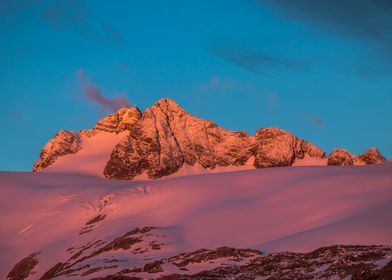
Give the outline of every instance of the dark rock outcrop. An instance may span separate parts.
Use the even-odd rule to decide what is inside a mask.
[[[37,257],[39,253],[34,253],[26,257],[21,260],[16,264],[14,266],[7,276],[7,280],[22,280],[27,278],[31,275],[34,274],[34,269],[39,262],[38,258]]]
[[[353,165],[354,163],[353,157],[347,150],[341,149],[336,149],[332,151],[328,158],[328,165],[337,166],[342,166]]]
[[[303,253],[285,251],[267,254],[254,249],[246,248],[221,247],[214,249],[199,249],[195,251],[178,253],[174,255],[163,256],[154,252],[146,258],[135,263],[123,261],[121,268],[115,264],[119,261],[116,257],[109,260],[112,265],[104,265],[102,257],[95,258],[99,252],[107,254],[116,252],[124,256],[124,252],[117,250],[102,250],[109,245],[98,244],[85,246],[83,250],[98,246],[92,254],[84,256],[83,251],[67,261],[58,263],[46,272],[40,279],[45,280],[71,277],[82,280],[82,276],[90,275],[89,279],[101,280],[112,279],[190,279],[196,280],[209,279],[257,279],[261,277],[268,279],[350,279],[360,280],[381,279],[391,279],[392,271],[391,246],[336,245],[319,248],[311,252]],[[147,233],[150,228],[136,229],[130,233],[137,236],[141,239],[150,237]],[[130,258],[136,257],[137,252],[127,246],[123,248]],[[163,238],[160,233],[153,238]],[[125,235],[114,240],[123,240]],[[102,276],[94,275],[99,271]]]

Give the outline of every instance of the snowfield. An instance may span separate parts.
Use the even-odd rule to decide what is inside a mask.
[[[120,272],[147,278],[172,273],[196,273],[209,268],[214,262],[191,262],[185,269],[179,269],[178,263],[183,257],[180,253],[197,251],[202,248],[211,249],[226,246],[249,249],[249,251],[233,251],[243,263],[254,258],[257,250],[267,254],[281,251],[306,252],[322,247],[338,244],[353,245],[392,245],[392,162],[376,165],[341,167],[328,167],[324,166],[275,168],[235,171],[221,173],[181,176],[156,180],[113,181],[89,175],[46,172],[36,173],[0,172],[0,279],[5,279],[16,263],[29,256],[33,267],[29,279],[38,279],[57,264],[61,263],[47,279],[68,279],[71,274],[77,279],[90,279]],[[392,256],[390,247],[384,247],[385,254],[376,261],[385,265]],[[144,270],[137,272],[137,267],[152,261],[163,259],[167,261],[153,264]],[[225,262],[227,266],[234,260],[222,257],[215,264]],[[325,264],[314,270],[318,273],[329,266]],[[221,249],[222,256],[227,256],[227,252]],[[73,271],[61,274],[67,269]]]

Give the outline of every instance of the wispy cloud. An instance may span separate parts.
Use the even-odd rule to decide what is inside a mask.
[[[392,34],[391,30],[392,22],[392,0],[294,0],[258,0],[258,4],[266,4],[278,7],[282,11],[288,16],[300,21],[308,22],[311,26],[327,32],[331,35],[331,32],[378,44],[382,48],[382,53],[392,59]]]
[[[280,105],[281,101],[281,96],[276,93],[271,93],[266,96],[267,109],[270,111],[274,111],[277,110]]]
[[[22,121],[24,119],[23,112],[20,110],[16,110],[14,111],[10,111],[6,113],[7,118],[12,121]]]
[[[298,71],[302,63],[301,62],[272,55],[261,51],[239,47],[233,46],[226,46],[219,46],[212,49],[212,53],[217,56],[221,58],[227,62],[235,65],[243,69],[259,75],[271,77],[273,75],[271,70],[282,69],[293,71]]]
[[[208,82],[200,84],[200,88],[201,92],[205,93],[209,93],[217,91],[223,92],[225,91],[229,91],[235,89],[239,87],[235,82],[228,79],[217,76],[213,76]]]
[[[124,43],[124,38],[122,34],[114,25],[110,24],[105,24],[104,27],[104,31],[109,39],[111,40],[118,45],[120,45]]]
[[[129,64],[125,62],[117,62],[113,63],[113,66],[119,69],[126,71],[129,69]]]
[[[82,0],[53,0],[44,10],[42,15],[50,24],[53,27],[60,30],[66,30],[68,29],[75,30],[88,39],[95,42],[100,43],[104,41],[111,41],[117,44],[122,44],[124,40],[121,34],[115,26],[91,15],[91,14]]]
[[[310,121],[315,125],[320,128],[324,128],[324,123],[322,119],[318,116],[312,116],[311,118],[310,116]]]
[[[3,14],[8,14],[18,12],[22,10],[35,8],[33,7],[43,2],[43,0],[17,0],[19,1],[11,0],[1,0],[0,3],[0,13]]]
[[[115,111],[121,108],[128,108],[134,106],[123,96],[118,96],[111,98],[105,97],[101,92],[98,87],[89,81],[86,77],[83,70],[78,70],[77,75],[79,79],[81,87],[84,93],[88,100],[99,105],[102,109],[106,110]]]

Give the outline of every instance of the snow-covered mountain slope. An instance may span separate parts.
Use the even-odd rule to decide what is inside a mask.
[[[45,172],[61,172],[76,173],[90,175],[102,176],[102,170],[104,169],[111,154],[116,145],[127,135],[127,132],[114,133],[106,132],[99,132],[92,136],[81,134],[79,138],[80,140],[80,150],[76,153],[72,153],[62,156],[60,160],[55,161],[45,169]]]
[[[247,170],[223,173],[197,175],[155,180],[112,181],[92,176],[62,173],[30,173],[0,172],[0,253],[0,278],[19,279],[59,279],[90,279],[114,275],[144,279],[156,279],[165,275],[172,275],[170,279],[183,279],[173,275],[188,275],[201,273],[218,280],[219,271],[228,278],[243,274],[245,279],[254,279],[258,276],[273,276],[277,278],[302,279],[307,276],[338,275],[344,276],[370,271],[380,268],[391,261],[392,243],[392,162],[376,165],[337,167],[295,167]],[[389,245],[382,247],[332,247],[304,255],[282,253],[282,251],[308,252],[323,246],[331,246],[336,244],[355,245]],[[204,279],[201,275],[188,279]],[[265,255],[276,251],[278,255]],[[298,276],[288,277],[289,272]]]

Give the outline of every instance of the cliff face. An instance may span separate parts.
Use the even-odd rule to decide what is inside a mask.
[[[256,144],[255,139],[244,132],[235,132],[223,129],[212,122],[195,117],[186,112],[174,102],[168,99],[162,99],[144,112],[142,118],[130,131],[129,136],[121,141],[114,150],[103,173],[106,177],[118,179],[130,179],[146,171],[150,178],[157,178],[175,173],[184,163],[191,165],[198,163],[205,168],[213,168],[217,166],[242,165],[253,155]]]
[[[214,168],[220,166],[237,166],[244,165],[251,157],[255,157],[254,166],[258,168],[282,166],[290,166],[298,158],[302,158],[306,155],[314,157],[324,157],[325,153],[319,148],[306,141],[299,139],[292,134],[276,128],[260,129],[253,137],[244,132],[235,132],[224,129],[209,121],[192,116],[170,99],[162,99],[144,112],[142,118],[130,131],[129,136],[121,141],[114,150],[104,170],[104,175],[109,178],[118,179],[131,179],[145,171],[150,178],[157,178],[175,173],[185,164],[193,166],[197,163],[205,168]]]
[[[304,140],[301,140],[292,134],[283,130],[275,128],[262,128],[257,131],[255,135],[256,142],[258,143],[255,152],[255,157],[254,166],[258,168],[284,166],[291,166],[296,159],[303,159],[306,155],[312,157],[318,157],[322,158],[325,157],[325,153],[318,147]]]
[[[113,114],[107,116],[101,120],[94,126],[93,130],[110,132],[113,133],[118,133],[123,131],[128,130],[141,118],[141,113],[137,107],[132,107],[128,109],[123,108]]]
[[[194,166],[196,164],[209,169],[228,166],[241,166],[247,164],[252,164],[257,168],[291,166],[296,160],[310,157],[317,158],[324,158],[325,154],[320,148],[285,131],[277,128],[260,128],[252,137],[245,132],[238,132],[227,130],[218,126],[211,121],[195,117],[187,112],[171,99],[162,99],[141,113],[138,108],[134,107],[128,109],[124,108],[102,119],[90,130],[75,132],[60,131],[41,151],[40,159],[34,164],[33,171],[39,171],[47,167],[57,160],[61,160],[61,156],[76,153],[82,148],[83,137],[93,138],[99,133],[113,133],[128,132],[115,147],[103,171],[105,177],[115,179],[131,179],[141,174],[146,174],[150,178],[155,179],[175,173],[184,165]],[[328,165],[344,165],[381,163],[385,160],[377,149],[372,149],[357,157],[350,155],[347,151],[336,150],[329,156]]]

